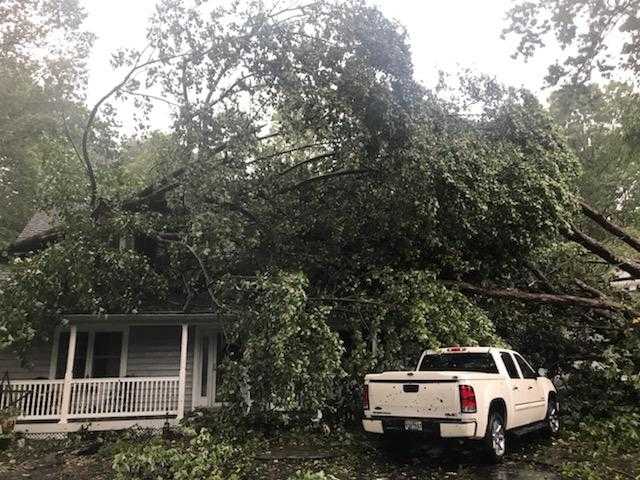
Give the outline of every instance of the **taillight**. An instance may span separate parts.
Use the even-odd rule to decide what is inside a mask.
[[[459,385],[460,404],[462,413],[476,413],[477,407],[476,399],[473,387],[466,385]]]
[[[363,408],[364,410],[368,410],[370,409],[369,400],[369,385],[365,384],[363,388],[362,395],[362,402]]]

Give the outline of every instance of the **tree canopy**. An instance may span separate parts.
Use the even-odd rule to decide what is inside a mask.
[[[637,0],[620,0],[604,1],[582,0],[535,0],[533,1],[518,1],[509,13],[510,25],[503,31],[503,35],[514,35],[520,39],[515,56],[530,58],[539,49],[544,47],[551,41],[555,40],[566,54],[564,59],[550,66],[547,80],[552,86],[563,80],[568,80],[572,83],[585,83],[592,79],[594,72],[605,78],[609,78],[615,71],[630,73],[636,81],[640,70],[640,38],[638,34],[640,27],[640,21],[638,15],[640,4]]]

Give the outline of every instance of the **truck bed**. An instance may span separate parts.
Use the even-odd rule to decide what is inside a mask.
[[[366,376],[365,383],[369,385],[369,393],[370,411],[373,416],[388,416],[413,418],[453,419],[461,417],[458,385],[467,381],[487,381],[500,379],[500,375],[475,372],[434,372],[406,371],[404,372],[387,372],[379,374],[371,374]]]

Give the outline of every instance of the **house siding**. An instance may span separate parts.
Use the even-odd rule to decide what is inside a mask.
[[[181,326],[131,326],[129,334],[129,343],[126,375],[131,377],[178,376],[179,372],[181,330]],[[0,377],[7,371],[11,380],[49,379],[52,344],[34,349],[31,357],[32,367],[27,369],[22,367],[19,360],[12,352],[0,351]],[[193,369],[195,327],[189,327],[189,334],[185,394],[185,410],[191,410],[192,406]]]
[[[131,326],[129,336],[129,349],[127,365],[127,376],[135,377],[152,376],[177,376],[179,372],[181,333],[181,326],[141,326],[137,327]],[[189,333],[185,397],[185,409],[191,409],[192,401],[193,367],[193,353],[195,329],[190,326]]]
[[[10,380],[22,380],[45,379],[49,379],[49,370],[51,355],[51,345],[44,345],[34,349],[30,357],[31,364],[31,368],[23,368],[19,360],[15,354],[9,351],[0,351],[0,377],[8,372]]]

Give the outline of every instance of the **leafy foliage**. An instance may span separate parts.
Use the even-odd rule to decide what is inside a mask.
[[[632,413],[621,414],[609,419],[605,419],[594,417],[583,418],[578,427],[576,433],[571,435],[564,446],[569,457],[575,459],[564,463],[562,467],[563,478],[585,480],[597,480],[635,478],[640,468],[638,447],[640,439],[640,414]]]
[[[638,155],[640,126],[637,119],[640,106],[640,98],[631,85],[613,82],[603,87],[595,85],[577,86],[565,86],[552,94],[550,110],[554,117],[565,130],[570,145],[577,155],[582,165],[582,174],[579,180],[580,194],[589,204],[624,226],[638,227],[638,208],[640,200],[636,179],[640,173],[640,167],[637,160]]]
[[[546,45],[549,37],[553,37],[568,54],[562,63],[558,62],[550,66],[547,81],[553,85],[566,78],[570,79],[571,83],[584,83],[590,80],[595,71],[608,79],[615,70],[627,71],[636,77],[640,71],[638,52],[640,47],[638,33],[640,26],[637,14],[640,4],[637,0],[623,1],[558,0],[536,0],[532,1],[519,1],[510,11],[510,25],[504,30],[503,35],[512,34],[520,38],[516,56],[531,57],[536,51]]]
[[[313,412],[322,407],[334,391],[336,380],[341,376],[340,359],[342,349],[337,334],[330,329],[326,322],[328,310],[308,305],[306,290],[309,284],[303,274],[286,274],[280,273],[271,277],[260,276],[253,280],[243,280],[238,283],[239,293],[235,303],[241,307],[239,317],[226,331],[226,339],[230,344],[240,347],[241,352],[235,359],[232,355],[223,367],[225,381],[223,388],[232,404],[238,408],[248,410],[257,417],[267,415],[271,412],[299,410]]]
[[[35,256],[16,259],[12,266],[11,275],[0,284],[0,297],[3,314],[3,321],[0,329],[3,346],[10,347],[22,358],[28,358],[28,353],[35,343],[49,341],[54,328],[59,324],[63,312],[92,312],[99,313],[115,311],[130,312],[140,308],[142,301],[165,296],[166,282],[151,267],[144,257],[131,250],[119,250],[117,245],[106,241],[114,232],[108,229],[102,231],[102,236],[96,235],[98,228],[79,217],[74,225],[74,230],[65,232],[65,238]]]
[[[240,459],[238,449],[228,444],[222,443],[205,430],[201,430],[197,435],[193,436],[187,445],[174,445],[169,447],[159,442],[134,446],[128,444],[122,452],[115,455],[113,462],[113,468],[116,480],[235,480],[240,478],[239,474],[243,464],[235,462]]]
[[[304,471],[298,471],[287,480],[337,480],[333,475],[326,474],[322,471],[318,472]]]

